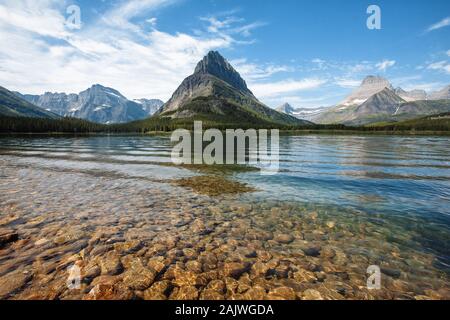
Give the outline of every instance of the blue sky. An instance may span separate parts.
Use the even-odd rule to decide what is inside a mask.
[[[0,85],[26,93],[41,93],[48,91],[80,92],[95,83],[111,86],[130,98],[159,98],[166,101],[182,80],[192,72],[197,61],[210,50],[218,50],[236,67],[258,98],[273,108],[286,101],[297,107],[329,106],[340,102],[367,75],[372,74],[387,77],[394,85],[409,89],[437,90],[450,83],[450,0],[419,1],[393,0],[388,1],[332,0],[313,1],[227,0],[118,0],[112,1],[0,0],[0,39],[4,45],[0,46]],[[366,25],[367,15],[366,10],[373,3],[381,8],[381,30],[369,30]],[[81,13],[81,28],[69,28],[67,8],[77,4]]]

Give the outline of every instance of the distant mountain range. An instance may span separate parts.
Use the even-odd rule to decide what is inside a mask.
[[[213,123],[235,125],[235,124],[254,125],[298,125],[310,123],[272,109],[260,102],[247,87],[246,83],[235,69],[217,51],[211,51],[198,63],[193,74],[185,79],[176,90],[169,101],[156,113],[155,117],[170,119],[176,122],[202,119]]]
[[[442,113],[450,111],[450,85],[438,91],[429,93],[423,90],[417,90],[407,91],[400,88],[394,89],[390,82],[385,78],[374,76],[368,76],[362,81],[361,85],[352,92],[346,99],[336,106],[325,108],[321,107],[312,109],[293,108],[289,104],[285,104],[279,107],[278,110],[285,113],[320,124],[333,124],[338,123],[350,125],[363,125],[383,121],[397,121],[406,120],[429,115]]]
[[[45,110],[34,105],[26,100],[19,97],[14,93],[6,89],[7,88],[0,87],[0,115],[8,117],[18,117],[41,118],[46,118],[57,119],[61,117],[54,113]]]
[[[313,119],[323,112],[328,109],[327,107],[309,108],[296,108],[292,107],[289,103],[285,103],[277,108],[276,109],[277,111],[291,115],[296,117],[296,118],[305,120],[309,121],[313,121]]]
[[[54,93],[48,92],[42,95],[32,95],[9,91],[0,86],[0,115],[12,117],[40,117],[44,118],[75,117],[103,124],[128,122],[147,119],[155,124],[161,121],[166,125],[191,123],[195,120],[201,120],[224,127],[249,126],[289,126],[308,125],[312,122],[322,124],[364,125],[381,122],[393,122],[450,112],[450,85],[438,91],[428,93],[423,90],[406,91],[401,88],[394,88],[387,79],[376,76],[368,76],[362,82],[347,98],[336,106],[312,108],[294,108],[288,102],[274,110],[261,103],[248,88],[246,82],[224,57],[215,51],[210,51],[197,65],[193,74],[184,80],[165,104],[159,99],[139,99],[131,101],[116,90],[97,84],[78,94]]]
[[[16,92],[16,95],[41,108],[59,115],[84,119],[94,122],[103,123],[122,123],[146,118],[150,116],[154,113],[163,105],[163,101],[152,99],[141,99],[133,101],[129,100],[116,90],[97,84],[78,94],[54,93],[48,92],[42,95],[35,95],[23,94]]]

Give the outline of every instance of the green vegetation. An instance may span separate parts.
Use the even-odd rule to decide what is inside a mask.
[[[17,96],[12,92],[0,86],[0,116],[11,117],[21,117],[44,118],[48,118],[55,119],[60,118],[58,115],[40,108]]]
[[[363,126],[327,125],[312,124],[308,125],[279,125],[261,120],[249,113],[241,113],[239,108],[230,103],[230,111],[213,115],[201,113],[197,114],[191,118],[173,119],[166,117],[156,116],[148,119],[121,124],[105,125],[74,118],[49,119],[43,118],[7,117],[0,117],[0,132],[5,133],[119,133],[134,133],[143,134],[155,132],[169,132],[179,128],[192,130],[194,120],[203,120],[203,129],[216,128],[223,130],[230,128],[240,128],[244,129],[253,128],[278,129],[288,132],[304,132],[308,133],[323,132],[383,132],[429,131],[438,132],[450,132],[450,113],[447,113],[398,122],[386,121]],[[201,111],[203,104],[193,106]],[[239,119],[237,122],[232,119]]]
[[[396,122],[380,122],[371,124],[364,127],[369,130],[399,131],[450,131],[450,112],[441,114],[424,117]]]
[[[105,132],[109,131],[107,126],[100,124],[90,122],[85,120],[74,118],[49,119],[47,118],[13,117],[0,117],[0,132],[7,133],[86,133]]]

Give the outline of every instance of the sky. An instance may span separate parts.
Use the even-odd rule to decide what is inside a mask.
[[[433,91],[450,84],[450,0],[419,1],[415,0],[345,0],[285,0],[281,1],[261,0],[108,0],[0,0],[0,86],[23,93],[40,94],[48,91],[55,92],[78,93],[97,83],[114,88],[130,99],[155,98],[167,101],[184,78],[192,73],[198,61],[210,50],[217,50],[231,63],[247,82],[248,86],[261,101],[271,107],[277,107],[286,101],[295,107],[309,107],[329,106],[339,103],[368,75],[378,75],[388,78],[395,87]],[[380,10],[381,29],[368,29],[367,22],[374,12],[366,13],[369,5],[377,5]]]

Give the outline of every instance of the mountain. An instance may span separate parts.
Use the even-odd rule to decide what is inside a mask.
[[[19,92],[15,92],[15,94],[31,103],[51,112],[55,113],[61,116],[68,116],[70,115],[68,111],[76,104],[78,100],[78,96],[75,94],[55,93],[47,92],[42,95],[38,95],[20,94]]]
[[[393,90],[392,86],[388,80],[384,78],[376,76],[367,76],[362,82],[360,86],[353,91],[340,105],[343,106],[347,106],[358,105],[366,101],[370,97],[386,88]]]
[[[90,88],[77,94],[55,93],[48,92],[42,95],[24,95],[16,93],[20,97],[42,108],[64,116],[74,117],[100,123],[120,123],[143,119],[149,116],[149,112],[151,103],[146,104],[148,100],[138,103],[129,100],[116,90],[97,84]]]
[[[77,103],[69,108],[69,114],[74,117],[85,119],[95,122],[102,123],[122,123],[144,118],[148,116],[139,103],[130,101],[121,94],[117,90],[101,86],[97,84],[79,94]]]
[[[277,111],[283,113],[287,114],[292,115],[293,111],[294,113],[294,109],[289,103],[285,103],[277,108],[276,109]]]
[[[438,91],[432,92],[429,95],[429,99],[432,100],[437,100],[450,99],[450,85],[449,85]]]
[[[232,126],[237,124],[286,125],[296,125],[309,124],[309,122],[299,120],[292,116],[281,113],[266,106],[255,97],[237,71],[216,51],[211,51],[198,63],[193,74],[185,79],[176,90],[169,101],[156,113],[156,117],[183,121],[199,119]]]
[[[343,102],[336,106],[330,108],[311,118],[312,121],[321,124],[327,124],[340,123],[350,125],[364,125],[370,123],[382,121],[394,121],[411,119],[416,117],[445,112],[449,111],[450,100],[445,100],[450,98],[450,86],[436,92],[428,94],[423,90],[417,90],[407,91],[400,88],[394,89],[388,80],[381,77],[373,76],[368,76],[362,81],[361,85],[352,92]]]
[[[164,104],[164,102],[158,99],[135,99],[133,101],[141,105],[141,106],[148,116],[150,116],[157,112]]]
[[[38,107],[27,101],[19,97],[14,93],[6,89],[7,88],[0,87],[0,116],[15,117],[45,118],[56,119],[60,117],[58,115]]]
[[[423,100],[427,100],[428,96],[427,97],[427,92],[423,90],[418,90],[406,91],[399,87],[395,89],[395,93],[400,97],[406,101],[412,101]]]
[[[276,109],[277,111],[291,115],[299,119],[310,121],[311,121],[316,117],[328,109],[328,107],[306,108],[293,108],[289,103],[285,103]]]

